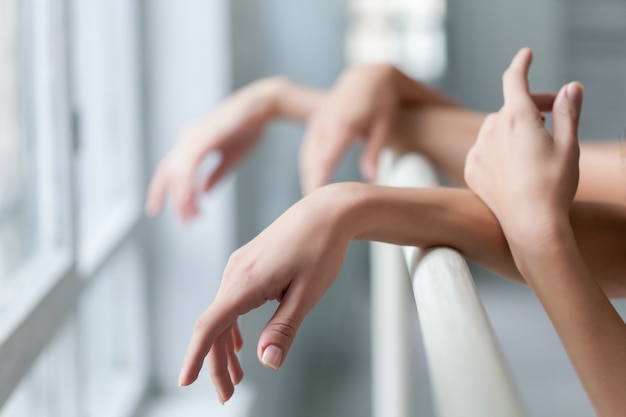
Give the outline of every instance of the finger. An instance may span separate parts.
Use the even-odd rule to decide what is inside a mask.
[[[526,100],[529,94],[528,78],[528,72],[532,59],[532,51],[528,48],[522,48],[514,57],[510,65],[504,73],[503,76],[503,87],[504,101],[505,105],[520,101],[521,100]]]
[[[283,363],[296,335],[297,331],[309,310],[305,301],[306,297],[298,295],[298,291],[289,289],[283,298],[277,310],[264,329],[260,337],[257,350],[258,358],[265,367],[274,370],[278,369]]]
[[[389,136],[393,125],[392,115],[388,114],[380,118],[374,125],[366,144],[360,159],[360,167],[361,175],[368,181],[374,181],[377,174],[378,158],[381,151],[385,144],[389,140]]]
[[[551,112],[557,95],[556,93],[535,93],[530,95],[532,100],[540,112]]]
[[[243,378],[243,371],[240,364],[239,359],[237,356],[232,335],[232,328],[231,330],[231,334],[228,338],[226,349],[227,354],[228,358],[228,370],[232,384],[235,385],[239,384]]]
[[[217,300],[199,317],[195,324],[191,339],[184,359],[182,368],[179,377],[179,386],[185,386],[191,384],[196,380],[201,369],[202,365],[204,359],[210,351],[216,337],[229,327],[237,318],[236,308],[237,302],[230,297],[231,301],[224,303]]]
[[[556,142],[564,144],[571,144],[578,141],[578,127],[583,97],[583,86],[578,82],[571,82],[562,88],[555,101],[553,109],[553,135]]]
[[[179,217],[184,223],[197,215],[198,211],[196,204],[196,194],[190,184],[182,183],[175,188],[174,195],[174,204]]]
[[[212,380],[216,388],[219,400],[222,404],[230,398],[234,392],[234,387],[228,367],[229,363],[227,350],[228,341],[231,340],[231,332],[229,328],[216,338],[211,350],[207,356],[207,363]]]
[[[146,213],[150,216],[156,216],[161,210],[167,187],[166,182],[165,167],[161,165],[157,168],[149,186],[145,207]]]
[[[235,161],[231,159],[223,159],[218,166],[209,176],[204,183],[203,188],[204,193],[210,191],[215,185],[218,182],[225,176],[225,174],[231,170],[235,164]]]
[[[307,194],[316,189],[328,183],[335,168],[354,136],[353,130],[344,125],[337,125],[330,128],[318,125],[313,125],[308,128],[302,143],[300,154],[300,168],[303,193]]]
[[[231,147],[223,152],[222,153],[220,161],[217,167],[209,176],[202,187],[205,192],[213,188],[218,181],[219,181],[238,164],[246,153],[248,148],[242,145]]]
[[[197,196],[195,184],[195,172],[197,168],[197,163],[189,164],[184,164],[177,160],[177,164],[172,167],[175,174],[170,184],[170,191],[172,198],[172,202],[180,218],[184,221],[188,220],[196,215],[198,211],[196,204],[196,198]]]
[[[235,352],[239,352],[241,349],[243,345],[243,340],[238,323],[236,320],[233,326],[233,339]]]

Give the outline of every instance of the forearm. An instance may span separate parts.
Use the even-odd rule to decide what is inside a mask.
[[[618,140],[598,141],[581,143],[580,165],[580,178],[576,198],[583,200],[604,201],[622,205],[626,205],[626,183],[625,146],[623,142]]]
[[[350,218],[347,222],[355,239],[381,241],[395,244],[424,247],[447,246],[455,248],[468,257],[499,274],[520,281],[521,277],[517,271],[510,255],[506,241],[498,223],[487,207],[471,191],[462,189],[434,188],[415,189],[372,186],[366,185],[361,188],[362,196],[358,197],[356,206],[350,213]]]
[[[323,199],[342,206],[342,218],[340,224],[348,230],[353,239],[371,240],[422,247],[443,246],[453,247],[477,263],[497,274],[520,282],[524,282],[514,262],[500,226],[494,215],[471,190],[443,188],[423,189],[404,189],[353,183],[340,183],[324,188],[329,192]],[[576,202],[572,209],[571,218],[576,238],[586,262],[594,276],[598,277],[603,288],[610,296],[619,297],[626,296],[626,257],[623,249],[626,245],[626,210],[620,207],[601,203]]]
[[[390,84],[397,89],[403,105],[419,105],[426,104],[440,106],[458,106],[457,102],[439,91],[432,89],[425,84],[413,80],[393,65],[387,64],[383,64],[383,66],[388,73],[391,81]]]
[[[541,302],[554,325],[582,382],[599,416],[623,416],[626,412],[626,326],[611,304],[598,283],[591,275],[576,242],[574,233],[567,220],[555,222],[554,230],[549,233],[549,238],[528,236],[522,236],[519,241],[510,241],[515,260],[527,282]]]
[[[428,106],[412,106],[403,108],[396,124],[392,146],[402,152],[417,152],[425,156],[430,160],[449,178],[458,184],[464,185],[464,172],[465,160],[469,149],[473,146],[485,116],[485,114],[458,107]]]

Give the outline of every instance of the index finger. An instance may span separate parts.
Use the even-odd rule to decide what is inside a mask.
[[[157,215],[161,210],[165,196],[167,186],[166,182],[165,169],[162,165],[159,165],[152,178],[149,185],[146,200],[145,209],[147,214],[152,217]]]
[[[210,350],[216,338],[233,323],[235,322],[238,316],[235,303],[231,301],[221,302],[217,300],[206,309],[195,323],[193,333],[186,352],[179,378],[179,386],[185,386],[191,384],[196,380],[202,367],[203,362]]]
[[[318,188],[327,184],[330,180],[333,172],[345,152],[349,146],[352,139],[355,135],[352,129],[342,124],[334,123],[324,121],[319,123],[313,122],[307,131],[301,145],[299,162],[300,168],[302,186],[304,194],[308,194]]]
[[[504,73],[502,79],[503,85],[504,105],[509,104],[521,101],[519,100],[527,101],[529,97],[528,71],[532,61],[532,51],[528,48],[522,48],[514,57],[510,65]]]

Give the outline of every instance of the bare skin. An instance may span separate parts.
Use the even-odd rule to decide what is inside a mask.
[[[146,210],[151,216],[159,213],[167,195],[181,220],[188,221],[198,214],[196,201],[200,194],[208,191],[254,149],[265,126],[274,119],[285,119],[303,122],[313,119],[315,127],[308,127],[306,138],[323,137],[326,147],[309,144],[312,139],[304,139],[300,160],[303,188],[307,192],[327,183],[335,167],[350,144],[358,140],[359,129],[350,128],[381,117],[375,115],[378,110],[376,106],[361,106],[362,112],[348,115],[321,116],[326,105],[336,106],[335,101],[342,102],[355,95],[354,89],[364,89],[363,83],[350,83],[352,89],[341,89],[341,96],[295,84],[283,78],[271,78],[256,82],[235,93],[213,112],[182,129],[176,145],[161,162],[152,179],[146,203]],[[397,83],[412,94],[393,115],[395,121],[393,128],[383,145],[405,152],[418,152],[428,157],[444,173],[457,184],[464,185],[463,172],[467,153],[473,144],[486,115],[455,105],[452,100],[416,83],[412,90],[405,87],[406,79],[404,75]],[[626,203],[626,192],[614,192],[626,189],[626,170],[623,165],[623,145],[616,141],[587,143],[581,145],[580,182],[577,199]],[[195,180],[195,174],[203,158],[211,152],[220,152],[222,161],[215,171],[199,183]],[[389,66],[374,66],[370,70],[380,85],[386,85],[398,71]],[[550,108],[553,95],[545,94],[535,96],[542,109]],[[360,163],[371,168],[369,156]],[[377,155],[378,145],[367,155]],[[324,135],[314,133],[318,129],[328,134]],[[368,137],[362,137],[367,147]],[[387,75],[383,77],[377,74],[382,71]],[[353,132],[342,136],[340,132]],[[383,110],[386,116],[390,110]],[[371,88],[381,88],[375,84]]]
[[[602,287],[601,275],[591,267],[594,262],[584,255],[583,246],[576,238],[572,203],[577,190],[579,175],[579,150],[577,132],[583,92],[580,83],[570,83],[562,88],[555,101],[553,135],[544,128],[539,110],[530,97],[527,76],[532,57],[531,51],[526,48],[518,52],[503,77],[504,105],[499,112],[489,115],[482,126],[475,144],[469,152],[464,176],[469,186],[489,206],[501,226],[518,269],[546,310],[599,417],[626,415],[626,325],[614,308]]]
[[[230,363],[212,360],[213,355],[228,349],[220,335],[228,335],[237,318],[269,300],[280,300],[280,306],[261,334],[257,347],[259,360],[269,368],[276,369],[283,363],[303,319],[333,282],[340,268],[349,243],[355,238],[426,247],[443,245],[456,248],[485,267],[501,275],[523,282],[498,222],[487,206],[472,191],[459,189],[396,189],[364,184],[342,183],[323,187],[298,202],[256,238],[233,254],[225,270],[222,283],[214,302],[203,314],[196,324],[180,377],[183,386],[196,380],[206,354],[221,400],[227,400],[233,394],[235,377],[228,374]],[[614,296],[626,296],[626,283],[623,272],[626,268],[626,259],[623,252],[626,242],[626,209],[603,203],[578,202],[573,206],[572,219],[578,240],[586,261],[595,275],[602,278],[601,282],[607,292]],[[266,358],[265,351],[272,345],[279,356]]]
[[[472,190],[450,189],[426,190],[391,189],[364,184],[339,184],[324,186],[346,148],[359,137],[365,144],[360,170],[369,179],[375,172],[374,160],[383,144],[401,151],[417,151],[427,156],[456,183],[465,184],[465,160],[483,125],[486,115],[465,109],[429,89],[408,80],[395,69],[375,66],[344,75],[330,93],[298,86],[283,79],[270,79],[256,83],[237,93],[214,113],[184,129],[178,144],[160,166],[152,182],[146,208],[152,215],[159,212],[166,194],[170,196],[181,218],[190,219],[198,213],[194,203],[198,194],[209,189],[254,147],[265,124],[276,117],[310,122],[300,157],[303,186],[308,195],[285,213],[256,238],[233,254],[225,270],[221,286],[215,300],[197,321],[179,379],[180,385],[188,385],[196,379],[205,358],[221,401],[229,400],[243,375],[236,354],[242,343],[236,324],[237,317],[272,299],[281,301],[277,311],[261,334],[257,348],[259,360],[273,370],[283,364],[300,323],[334,281],[350,242],[356,238],[427,247],[442,245],[454,247],[492,271],[520,282],[527,282],[533,275],[520,266],[517,247],[503,230],[493,204],[485,204]],[[626,242],[626,214],[623,195],[613,190],[626,190],[619,143],[583,145],[580,160],[580,178],[575,201],[571,206],[571,233],[563,247],[576,246],[579,256],[604,296],[626,296],[626,260],[623,249]],[[199,161],[210,151],[222,152],[221,166],[201,184],[194,184],[193,175]],[[528,95],[537,113],[551,109],[555,95]],[[379,103],[372,102],[385,85],[395,90]],[[363,104],[354,108],[345,105],[358,94]],[[481,198],[488,195],[475,190]],[[398,91],[411,93],[402,96]]]

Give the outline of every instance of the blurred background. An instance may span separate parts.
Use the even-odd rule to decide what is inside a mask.
[[[286,363],[278,373],[264,369],[256,359],[256,340],[276,305],[268,305],[241,319],[245,342],[241,355],[246,376],[232,400],[221,407],[206,373],[191,388],[177,388],[177,376],[194,321],[213,298],[229,253],[255,236],[300,196],[296,162],[303,126],[275,122],[265,131],[262,144],[242,167],[202,201],[202,217],[182,227],[169,209],[154,221],[143,218],[144,193],[153,168],[174,144],[181,126],[213,109],[230,92],[256,79],[276,75],[319,88],[329,88],[345,66],[355,62],[392,61],[414,78],[436,85],[472,108],[493,112],[501,106],[501,73],[520,46],[531,46],[536,54],[530,79],[533,90],[555,90],[574,78],[585,84],[585,105],[580,129],[582,138],[622,138],[626,119],[626,4],[621,0],[518,1],[510,0],[320,0],[312,1],[246,0],[0,0],[0,417],[307,416],[371,416],[368,245],[362,241],[352,244],[339,280],[303,324]],[[544,311],[527,288],[504,281],[474,268],[481,294],[529,416],[585,416],[594,414]],[[414,332],[414,415],[434,416],[416,317]],[[335,180],[357,180],[357,150],[352,150],[336,174]]]

